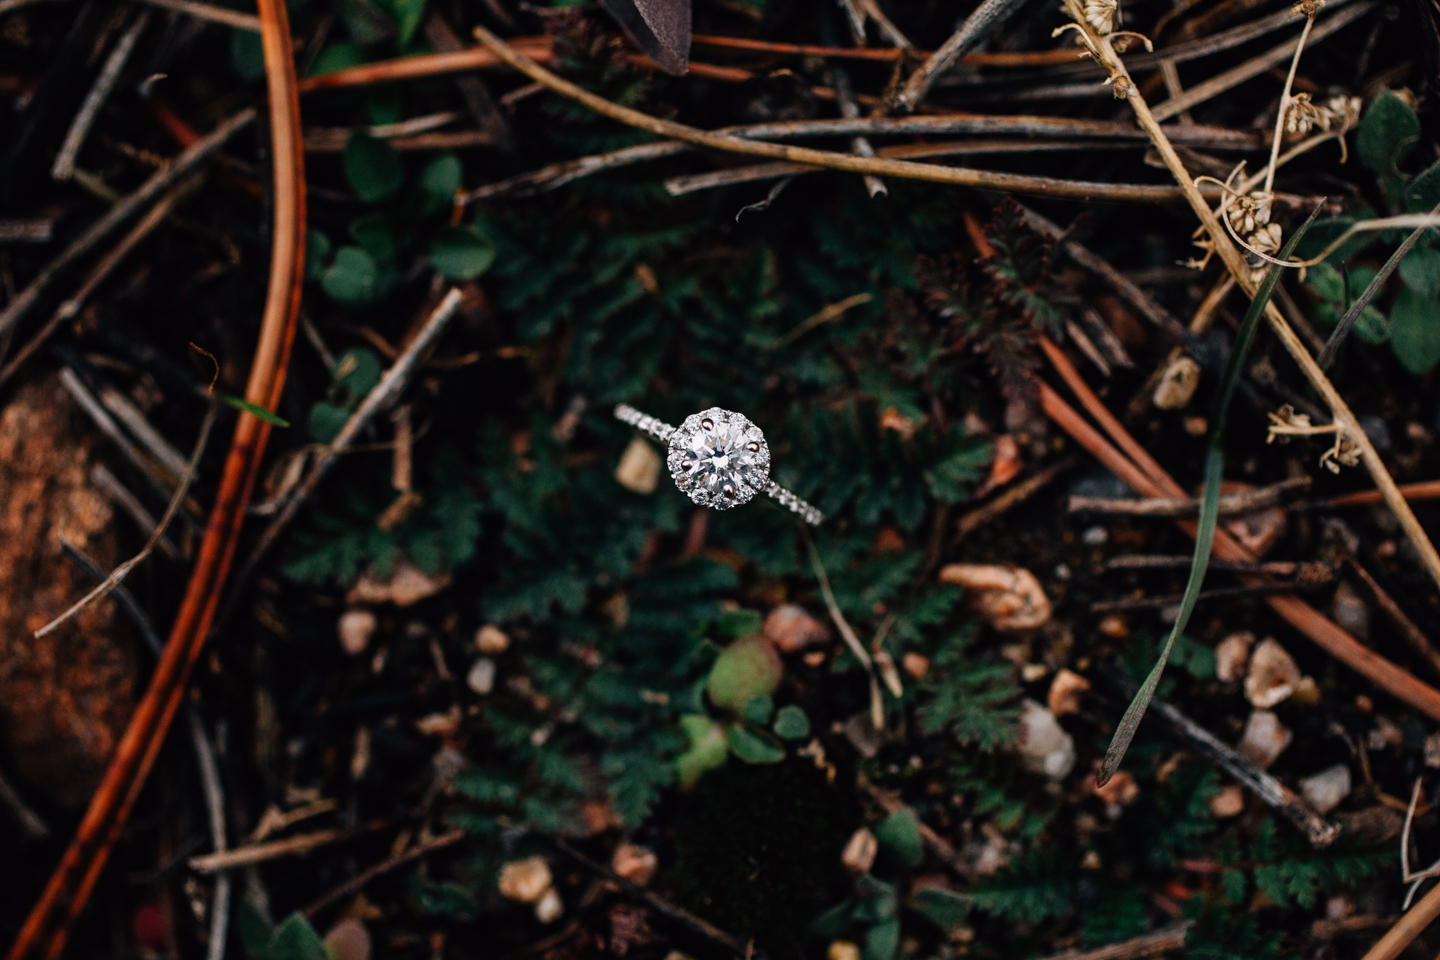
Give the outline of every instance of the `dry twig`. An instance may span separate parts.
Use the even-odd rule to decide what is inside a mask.
[[[463,829],[456,829],[415,845],[385,860],[370,867],[328,892],[301,911],[306,917],[311,917],[328,906],[359,892],[372,880],[381,875],[438,850],[455,844],[467,836]]]
[[[72,178],[78,153],[102,105],[113,89],[127,60],[148,22],[150,13],[145,9],[121,38],[107,60],[71,125],[53,164],[51,174],[53,179],[63,181]]]
[[[1167,517],[1198,517],[1200,506],[1199,500],[1187,498],[1117,499],[1071,496],[1066,509],[1071,513],[1094,513],[1112,515]],[[1222,496],[1220,500],[1219,515],[1226,516],[1250,513],[1282,505],[1297,494],[1309,488],[1312,480],[1308,477],[1290,479],[1254,490]]]

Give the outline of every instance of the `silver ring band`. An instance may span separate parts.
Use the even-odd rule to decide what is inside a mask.
[[[768,478],[768,450],[759,431],[737,414],[713,408],[689,419],[703,418],[710,414],[739,418],[755,438],[750,447],[760,452],[765,472],[763,485],[757,485],[758,492],[762,492],[812,525],[819,525],[824,519],[824,513]],[[616,418],[648,434],[671,448],[672,474],[677,476],[677,484],[695,502],[724,509],[728,504],[714,501],[704,502],[681,484],[676,471],[677,458],[683,455],[672,442],[680,430],[646,414],[627,404],[618,404],[613,411]],[[709,419],[700,419],[699,423],[711,423]],[[751,494],[747,494],[738,502],[744,502]],[[727,495],[732,495],[727,484]]]

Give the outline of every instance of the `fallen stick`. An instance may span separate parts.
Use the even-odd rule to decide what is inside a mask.
[[[1251,762],[1171,705],[1157,698],[1151,701],[1150,708],[1185,743],[1213,760],[1232,777],[1278,813],[1288,819],[1305,834],[1312,845],[1322,848],[1334,841],[1340,833],[1340,827],[1326,820],[1312,809],[1297,795],[1277,779]],[[1137,688],[1128,681],[1115,676],[1106,676],[1106,680],[1130,698]]]
[[[974,871],[970,864],[966,863],[952,845],[916,816],[916,820],[922,840],[927,848],[937,857],[962,876],[972,878]],[[910,809],[904,802],[872,783],[862,774],[857,773],[856,784],[859,789],[868,795],[889,813],[893,813]]]
[[[121,224],[150,203],[173,184],[185,177],[219,148],[233,135],[256,118],[256,110],[248,107],[225,121],[212,132],[181,153],[174,161],[151,176],[141,187],[118,202],[110,210],[45,266],[0,314],[0,336],[9,331],[37,301],[59,274],[83,256]]]
[[[1440,654],[1421,630],[1401,609],[1391,596],[1354,556],[1346,556],[1348,565],[1361,581],[1379,606],[1414,652],[1427,662],[1436,673],[1440,676]]]
[[[1149,517],[1199,517],[1200,501],[1190,498],[1117,499],[1070,496],[1067,506],[1068,512]],[[1222,516],[1252,513],[1283,505],[1291,496],[1309,488],[1312,482],[1309,476],[1287,480],[1251,491],[1221,496],[1218,514]]]
[[[1377,942],[1364,956],[1361,960],[1395,960],[1440,914],[1440,885],[1437,885],[1418,903],[1402,916],[1398,923]]]
[[[1107,570],[1126,569],[1189,569],[1194,557],[1187,555],[1124,555],[1108,559],[1103,568]],[[1239,561],[1212,559],[1209,564],[1210,569],[1220,571],[1265,574],[1279,576],[1294,576],[1307,564],[1290,561]]]
[[[1003,492],[988,503],[961,516],[956,523],[956,532],[952,545],[982,526],[997,518],[1013,507],[1026,500],[1051,482],[1062,473],[1074,467],[1077,461],[1074,457],[1068,457]]]
[[[194,0],[144,0],[146,3],[238,29],[259,33],[262,27],[260,17],[208,3],[194,2]]]
[[[1197,602],[1240,599],[1278,594],[1286,594],[1309,589],[1319,589],[1330,581],[1295,581],[1263,582],[1234,587],[1216,588],[1201,591],[1198,595]],[[1178,607],[1184,599],[1180,594],[1156,597],[1125,598],[1093,602],[1088,609],[1090,613],[1095,614],[1111,612]]]
[[[931,55],[907,81],[904,87],[885,104],[883,109],[907,112],[915,110],[928,93],[931,86],[940,75],[952,67],[969,48],[975,45],[996,27],[1003,23],[1023,4],[1024,0],[984,0],[981,4],[965,18],[959,27],[935,53]]]
[[[359,829],[326,829],[274,841],[247,845],[202,856],[189,858],[188,865],[198,873],[214,873],[290,856],[303,855],[321,847],[368,833],[388,825],[388,821],[380,821]]]
[[[1073,950],[1052,955],[1043,960],[1142,960],[1184,948],[1187,932],[1195,922],[1188,920],[1181,923],[1123,941],[1084,951]]]
[[[322,909],[344,898],[359,892],[372,880],[381,875],[435,851],[452,845],[465,838],[466,834],[463,829],[456,829],[414,846],[366,869],[322,896],[301,911],[307,917],[312,917]]]
[[[113,90],[127,61],[149,20],[150,12],[143,9],[132,25],[120,39],[98,75],[80,109],[73,120],[52,167],[52,179],[59,181],[69,180],[73,174],[78,153],[102,105]]]

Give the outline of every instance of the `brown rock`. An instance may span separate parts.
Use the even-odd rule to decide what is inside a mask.
[[[808,647],[826,643],[830,638],[828,629],[818,620],[801,607],[793,604],[784,604],[771,611],[765,621],[761,633],[783,653],[795,653]]]
[[[108,599],[91,605],[57,633],[36,641],[32,633],[59,615],[95,585],[61,552],[61,534],[109,569],[120,559],[108,501],[88,480],[94,437],[54,377],[24,387],[0,414],[0,736],[18,777],[60,804],[73,807],[86,803],[101,777],[135,704],[137,667],[133,649],[124,638],[126,624]]]

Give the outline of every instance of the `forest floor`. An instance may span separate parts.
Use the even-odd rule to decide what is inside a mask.
[[[1440,853],[1440,389],[1439,15],[1422,0],[985,2],[976,10],[920,0],[609,0],[602,4],[440,0],[0,0],[0,864],[0,927],[13,960],[62,956],[281,960],[669,958],[1430,958],[1440,952],[1440,891],[1423,872]],[[764,432],[707,464],[721,475],[711,493],[676,488],[701,448],[660,442],[613,415],[622,403],[713,444],[735,410]],[[765,497],[766,474],[818,512]]]

